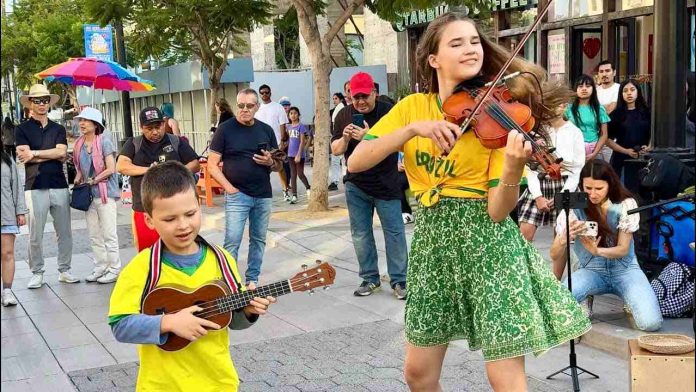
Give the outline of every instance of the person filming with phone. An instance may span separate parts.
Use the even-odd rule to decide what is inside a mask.
[[[272,202],[272,191],[270,179],[270,171],[279,171],[282,167],[282,162],[273,159],[271,151],[279,149],[273,128],[253,117],[259,108],[259,99],[256,91],[249,88],[239,92],[237,96],[237,111],[236,116],[219,125],[210,144],[210,153],[208,159],[208,169],[211,176],[218,181],[225,191],[225,227],[224,248],[238,261],[238,253],[247,219],[249,220],[249,249],[245,276],[247,288],[253,289],[257,288],[266,241],[266,234],[270,218]],[[217,166],[223,161],[222,170]]]
[[[401,300],[406,299],[407,246],[401,208],[401,184],[397,167],[398,153],[394,152],[371,169],[358,173],[347,172],[344,178],[346,200],[349,214],[352,237],[359,265],[359,273],[362,283],[354,293],[355,296],[368,296],[380,288],[380,275],[378,267],[378,255],[373,232],[373,214],[376,209],[384,233],[387,264],[391,287],[396,297]],[[373,78],[368,73],[358,72],[351,78],[349,83],[352,105],[342,108],[335,118],[331,144],[332,154],[336,156],[344,155],[346,163],[357,146],[363,139],[370,127],[377,123],[393,106],[389,103],[377,100],[377,94]]]
[[[589,202],[587,208],[571,210],[569,217],[570,238],[575,240],[573,249],[578,259],[578,270],[573,273],[572,293],[581,304],[590,296],[605,294],[613,294],[619,296],[624,302],[625,308],[633,317],[636,328],[645,331],[658,331],[662,324],[662,317],[657,299],[645,275],[638,264],[634,246],[633,233],[639,229],[639,214],[628,215],[628,211],[637,207],[636,201],[621,183],[619,178],[608,162],[597,159],[587,161],[580,174],[581,189],[588,194]],[[566,258],[566,215],[562,211],[557,218],[556,235],[550,251],[555,275],[560,279],[564,270]],[[592,305],[589,301],[586,309],[591,317]]]

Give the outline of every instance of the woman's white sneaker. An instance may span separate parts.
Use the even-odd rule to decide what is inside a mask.
[[[89,275],[85,278],[86,283],[87,282],[97,282],[97,280],[105,274],[105,272],[95,271],[94,271]]]
[[[40,273],[34,273],[31,278],[27,285],[28,290],[29,289],[36,289],[40,288],[43,284],[43,274],[42,272]]]
[[[112,283],[116,281],[118,277],[118,275],[113,273],[109,271],[105,274],[99,278],[97,280],[98,283],[107,284]]]
[[[16,298],[12,292],[11,289],[7,288],[9,289],[4,289],[2,293],[2,306],[14,306],[18,303]]]
[[[81,279],[79,279],[74,276],[68,271],[65,271],[60,273],[58,278],[59,282],[68,283],[79,283]]]

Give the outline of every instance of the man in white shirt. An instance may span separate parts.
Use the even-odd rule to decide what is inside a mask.
[[[619,91],[619,83],[615,83],[614,79],[615,77],[615,71],[611,63],[607,60],[604,60],[599,63],[598,68],[599,84],[597,87],[597,92],[599,103],[604,106],[609,115],[616,107]]]
[[[605,107],[607,114],[610,114],[616,107],[618,99],[620,84],[614,81],[616,73],[611,61],[604,60],[599,63],[598,68],[599,83],[597,87],[597,95],[600,104]],[[609,162],[613,151],[605,144],[600,153],[603,160]]]
[[[287,137],[286,125],[288,122],[288,116],[283,106],[279,103],[272,101],[271,96],[271,88],[265,84],[259,87],[259,94],[262,101],[258,110],[254,116],[254,118],[268,125],[272,128],[281,149],[285,145],[287,145],[288,135]],[[278,172],[283,189],[285,201],[290,199],[288,182],[286,172],[282,169]]]

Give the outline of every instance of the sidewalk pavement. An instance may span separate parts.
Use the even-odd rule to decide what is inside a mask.
[[[331,212],[314,215],[302,210],[303,204],[292,206],[275,197],[261,279],[262,284],[289,278],[300,270],[300,266],[318,260],[329,261],[337,270],[335,285],[313,295],[298,293],[282,297],[253,328],[230,333],[232,356],[242,380],[241,391],[308,391],[312,390],[361,391],[407,391],[403,378],[403,328],[404,302],[396,299],[385,283],[382,290],[369,297],[359,298],[351,294],[360,282],[357,275],[358,265],[352,245],[347,214],[341,193],[331,192]],[[21,304],[15,307],[2,309],[2,391],[82,391],[133,390],[137,370],[135,346],[116,342],[106,322],[111,285],[81,283],[70,285],[58,282],[54,256],[47,259],[46,286],[37,290],[26,290],[30,274],[26,263],[18,258],[14,290]],[[451,343],[443,373],[443,387],[448,391],[489,391],[480,353],[467,351],[466,342]],[[580,379],[584,391],[628,391],[627,365],[625,360],[587,346],[583,342],[577,348],[579,365],[600,374],[600,380]],[[545,381],[545,376],[565,366],[568,361],[568,345],[556,348],[539,358],[530,357],[526,364],[532,391],[570,390],[572,384],[567,376]],[[79,217],[82,213],[74,211],[74,247],[73,272],[81,278],[92,270],[92,259]],[[222,244],[224,217],[221,198],[216,198],[217,207],[204,207],[203,235],[210,241]],[[130,245],[130,210],[125,206],[118,209],[122,261],[127,263],[137,251]],[[377,224],[375,233],[382,271],[386,271],[383,235]],[[239,270],[244,272],[248,245],[246,235],[240,251]],[[542,252],[547,252],[551,235],[542,231],[538,243]],[[50,237],[52,229],[47,224],[46,251],[50,252],[55,246]],[[19,235],[18,248],[26,247],[27,235]],[[413,225],[409,225],[406,232],[410,243]]]

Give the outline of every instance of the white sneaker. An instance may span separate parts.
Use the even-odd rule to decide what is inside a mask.
[[[408,213],[402,213],[403,223],[406,224],[413,223],[414,221],[413,215]]]
[[[118,277],[118,275],[110,271],[105,274],[97,279],[97,282],[103,284],[107,284],[112,283],[116,281]]]
[[[291,196],[288,190],[283,190],[283,197],[284,201],[290,201]]]
[[[293,195],[290,200],[289,203],[292,204],[296,204],[298,200],[297,197],[298,196]]]
[[[28,290],[29,289],[36,289],[40,288],[43,284],[43,273],[34,273],[27,285]]]
[[[11,289],[7,288],[9,289],[4,289],[2,295],[2,306],[14,306],[18,303],[16,298],[12,292]]]
[[[306,191],[306,196],[309,200],[310,196],[311,193],[309,189],[307,190]]]
[[[87,282],[97,282],[98,279],[104,275],[105,275],[105,271],[102,272],[95,270],[85,278],[86,283]]]
[[[80,281],[81,280],[72,275],[69,271],[65,271],[60,273],[58,278],[59,282],[68,283],[79,283]]]

